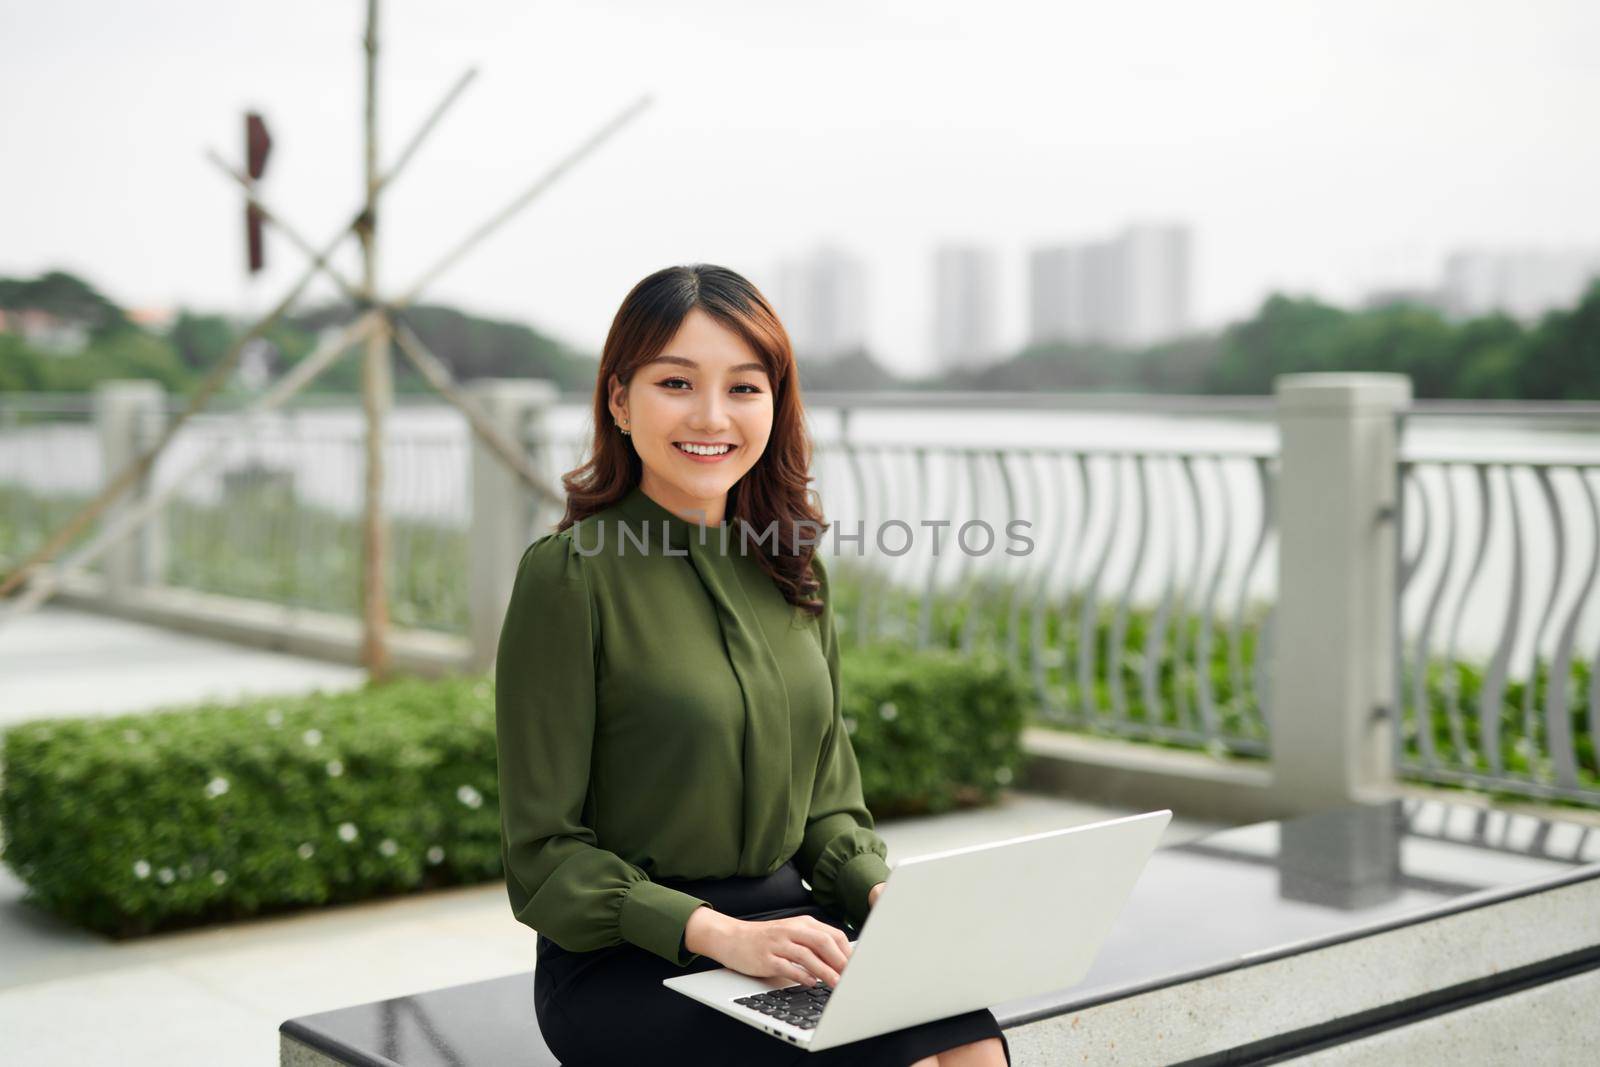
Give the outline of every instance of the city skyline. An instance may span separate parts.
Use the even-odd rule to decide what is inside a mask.
[[[980,241],[999,259],[997,347],[1014,352],[1029,334],[1023,267],[1027,248],[1109,231],[1128,218],[1182,218],[1195,228],[1193,327],[1207,330],[1251,314],[1268,292],[1312,293],[1348,306],[1373,289],[1432,286],[1450,249],[1600,244],[1600,224],[1587,208],[1600,171],[1587,101],[1600,97],[1600,76],[1585,48],[1600,32],[1600,8],[1563,0],[1517,6],[1420,0],[1403,8],[1357,0],[1332,16],[1258,0],[1074,12],[1005,0],[977,11],[952,2],[869,6],[602,3],[550,9],[486,0],[447,10],[398,0],[386,9],[380,154],[390,160],[446,87],[470,64],[484,72],[384,204],[383,275],[401,285],[472,225],[642,91],[658,103],[431,291],[429,297],[486,316],[526,321],[587,350],[598,350],[620,299],[640,277],[671,262],[723,262],[769,290],[776,260],[818,242],[855,247],[870,280],[867,347],[898,373],[931,370],[929,254],[944,242]],[[314,240],[347,219],[360,185],[359,10],[292,0],[268,10],[167,0],[135,9],[65,1],[15,10],[0,44],[1,137],[28,161],[0,175],[0,202],[9,205],[0,273],[25,277],[58,267],[87,277],[120,302],[248,313],[268,308],[301,268],[291,247],[270,235],[266,275],[246,284],[239,193],[202,160],[207,146],[237,158],[242,114],[252,107],[267,116],[276,145],[262,190]]]
[[[829,362],[867,348],[866,316],[870,305],[870,284],[864,264],[854,253],[829,244],[820,244],[802,254],[783,257],[773,270],[774,283],[769,287],[757,282],[785,326],[797,358]]]
[[[1109,345],[1126,348],[1141,347],[1181,337],[1191,329],[1191,297],[1194,287],[1191,228],[1184,224],[1141,221],[1127,224],[1111,236],[1070,243],[1036,247],[1030,250],[1028,282],[1030,345],[1057,342]]]
[[[999,296],[998,261],[994,251],[984,244],[944,244],[935,250],[933,260],[933,310],[930,349],[937,372],[983,367],[1000,355],[996,340],[996,322]]]

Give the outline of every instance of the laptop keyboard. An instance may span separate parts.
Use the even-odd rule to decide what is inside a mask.
[[[802,1029],[814,1029],[832,991],[826,984],[819,983],[810,987],[798,985],[735,999],[735,1003],[746,1006]]]

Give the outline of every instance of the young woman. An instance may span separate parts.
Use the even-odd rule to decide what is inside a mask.
[[[850,956],[849,933],[861,928],[888,875],[887,850],[862,799],[858,765],[841,715],[839,661],[827,571],[814,548],[824,524],[810,502],[810,447],[790,341],[766,300],[747,280],[726,268],[699,265],[659,270],[636,285],[618,311],[603,349],[594,403],[595,437],[590,461],[563,477],[568,510],[555,531],[533,541],[520,561],[499,644],[496,706],[503,858],[515,918],[538,931],[534,1005],[544,1040],[564,1064],[740,1064],[1003,1065],[1010,1049],[991,1011],[977,1011],[810,1054],[661,986],[662,978],[721,966],[807,985],[836,983]]]

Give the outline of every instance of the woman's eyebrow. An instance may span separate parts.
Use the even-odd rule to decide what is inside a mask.
[[[683,357],[671,355],[659,355],[651,362],[663,362],[679,364],[695,369],[699,369],[699,364],[694,360]],[[765,372],[766,368],[763,364],[756,362],[748,362],[731,367],[730,371],[735,372],[749,370]]]

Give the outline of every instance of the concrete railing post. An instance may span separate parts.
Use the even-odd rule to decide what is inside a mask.
[[[109,483],[159,435],[165,420],[165,393],[160,383],[148,380],[108,380],[96,384],[93,394],[93,416],[101,454],[103,485]],[[163,518],[159,513],[112,547],[100,558],[106,582],[106,596],[118,600],[135,588],[161,583],[165,569],[165,536]],[[152,470],[103,513],[101,522],[111,523],[146,498],[153,489]]]
[[[521,554],[536,534],[561,518],[547,507],[539,507],[537,497],[502,460],[473,435],[471,451],[471,514],[468,549],[471,668],[484,671],[492,665]],[[500,431],[525,447],[536,468],[543,469],[548,447],[548,415],[560,393],[552,382],[522,379],[481,379],[468,383],[467,389]]]
[[[1397,502],[1398,416],[1411,402],[1411,380],[1400,374],[1328,374],[1281,375],[1275,384],[1280,432],[1280,467],[1277,491],[1279,597],[1274,615],[1271,722],[1274,799],[1287,810],[1305,810],[1382,798],[1393,780],[1392,735],[1383,712],[1392,695],[1396,537],[1393,511]]]

